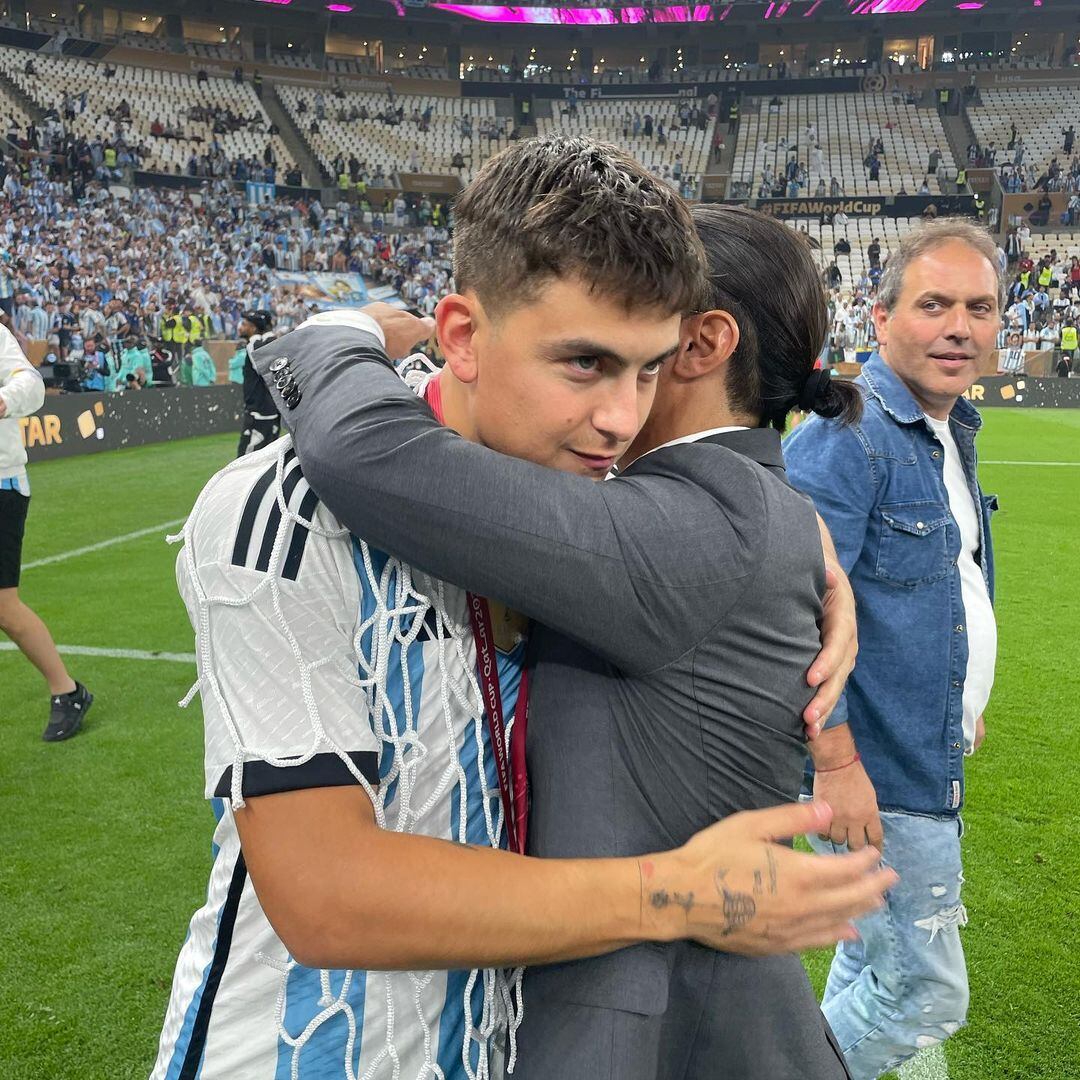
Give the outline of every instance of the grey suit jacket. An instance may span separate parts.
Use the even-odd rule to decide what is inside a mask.
[[[766,432],[739,433],[740,454],[715,439],[663,448],[643,457],[618,478],[600,484],[492,452],[445,429],[397,377],[372,335],[330,327],[308,327],[256,351],[255,365],[266,376],[273,361],[285,355],[297,389],[283,410],[308,482],[349,530],[424,571],[504,602],[538,621],[530,640],[532,680],[528,760],[533,789],[529,850],[540,856],[631,856],[680,845],[697,831],[732,812],[789,802],[798,796],[805,759],[801,712],[811,695],[804,676],[818,648],[824,564],[813,505],[783,482],[778,437]],[[721,1076],[719,1064],[738,1062],[737,1080],[825,1080],[846,1075],[797,956],[751,961],[689,946],[642,945],[604,957],[530,971],[519,1070],[521,1080],[607,1076],[652,1078]]]

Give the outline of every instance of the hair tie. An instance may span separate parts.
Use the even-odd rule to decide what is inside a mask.
[[[804,412],[812,412],[822,399],[830,383],[831,377],[829,371],[825,369],[816,369],[811,372],[803,386],[798,403],[800,410]]]

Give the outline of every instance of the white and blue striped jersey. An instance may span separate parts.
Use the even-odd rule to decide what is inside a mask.
[[[303,479],[289,439],[235,461],[207,484],[187,522],[177,568],[178,583],[195,630],[205,728],[205,792],[215,812],[214,861],[205,904],[194,914],[177,965],[152,1080],[383,1080],[460,1080],[489,1077],[489,1047],[503,1031],[509,997],[506,976],[497,971],[407,972],[317,971],[294,964],[264,915],[246,871],[231,809],[238,798],[303,788],[358,783],[366,787],[383,827],[473,844],[505,847],[501,802],[487,725],[482,714],[465,593],[370,549],[339,526]],[[523,645],[498,658],[505,713],[513,716],[523,659]]]

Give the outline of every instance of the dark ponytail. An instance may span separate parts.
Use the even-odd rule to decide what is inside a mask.
[[[862,398],[857,388],[848,380],[833,377],[828,369],[814,369],[807,379],[796,407],[804,413],[812,412],[829,419],[838,418],[843,425],[855,423],[860,419],[862,411]]]
[[[717,204],[693,207],[692,216],[706,253],[709,279],[708,308],[729,311],[739,327],[740,341],[727,364],[727,393],[732,411],[759,416],[760,426],[785,430],[789,413],[798,408],[849,424],[860,418],[863,398],[854,384],[814,369],[828,332],[828,309],[821,281],[806,241],[775,219],[740,206]]]

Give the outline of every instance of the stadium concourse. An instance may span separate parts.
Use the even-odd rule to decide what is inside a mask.
[[[287,333],[316,312],[384,300],[427,316],[453,290],[454,201],[493,156],[536,136],[569,135],[616,144],[691,205],[743,204],[780,219],[809,249],[829,312],[816,379],[856,377],[878,349],[874,310],[888,261],[931,221],[959,217],[988,229],[1007,295],[982,377],[1003,405],[1079,396],[1080,318],[1080,45],[1062,25],[1080,14],[1080,0],[873,0],[723,0],[685,7],[654,0],[528,0],[515,7],[402,0],[375,5],[304,0],[236,0],[195,13],[189,5],[13,0],[0,22],[0,321],[47,384],[44,403],[24,426],[35,499],[27,521],[21,588],[96,696],[82,736],[61,749],[37,745],[39,677],[0,634],[0,730],[15,783],[0,783],[0,843],[16,855],[0,886],[13,941],[0,968],[0,1080],[146,1077],[153,1065],[184,925],[206,894],[207,805],[200,798],[201,724],[173,708],[194,679],[195,646],[161,537],[180,528],[205,482],[234,456],[237,431],[277,434],[281,420],[252,408],[248,338]],[[972,992],[967,1026],[883,1076],[903,1080],[1080,1080],[1080,987],[1067,941],[1075,937],[1074,814],[1061,776],[1071,775],[1080,690],[1072,665],[1048,680],[1044,658],[1073,624],[1071,506],[1079,495],[1078,409],[983,409],[979,478],[1003,503],[994,523],[1000,650],[987,747],[967,768],[964,941]],[[921,511],[896,526],[900,543],[914,545],[945,533]],[[290,1056],[330,1014],[284,1039],[277,1075],[290,1075]],[[403,375],[421,385],[442,359],[435,341]],[[504,1080],[475,1064],[475,1047],[448,1080]],[[832,955],[804,956],[820,999]],[[195,1059],[169,1063],[167,1080],[203,1076]],[[0,471],[4,508],[29,483]],[[415,1080],[385,1060],[364,1080]],[[174,1026],[186,1031],[202,1023],[198,1001]],[[306,483],[288,459],[296,501],[307,505]],[[336,974],[311,998],[322,1008],[337,992]],[[1065,568],[1056,582],[1039,571],[1043,561]],[[275,521],[272,495],[257,513]]]

